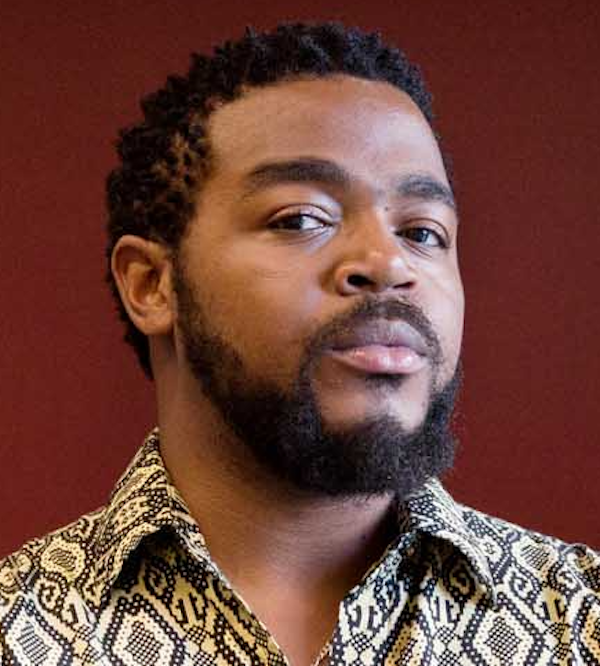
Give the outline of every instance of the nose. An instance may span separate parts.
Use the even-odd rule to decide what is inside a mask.
[[[372,219],[364,223],[360,232],[356,229],[352,239],[348,239],[348,247],[334,274],[335,288],[340,295],[353,295],[366,292],[375,293],[390,291],[399,291],[406,293],[415,289],[417,282],[417,276],[415,268],[411,261],[408,248],[402,247],[402,241],[390,226],[380,220]]]

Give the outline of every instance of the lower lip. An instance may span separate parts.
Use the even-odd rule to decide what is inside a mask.
[[[399,346],[391,347],[380,345],[368,345],[368,346],[332,351],[331,356],[346,365],[366,373],[395,375],[400,374],[413,374],[423,369],[426,364],[426,358],[409,347]]]

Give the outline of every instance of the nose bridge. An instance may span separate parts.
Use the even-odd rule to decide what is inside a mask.
[[[402,252],[401,245],[385,209],[381,208],[371,209],[358,216],[349,235],[355,236],[353,244],[358,257],[362,255],[363,261],[373,261],[377,263],[394,262],[402,259]]]
[[[409,254],[397,234],[384,206],[363,211],[353,219],[349,226],[342,258],[336,272],[336,280],[339,290],[343,292],[352,292],[357,289],[361,290],[379,291],[390,288],[402,287],[406,288],[415,284],[415,273]]]

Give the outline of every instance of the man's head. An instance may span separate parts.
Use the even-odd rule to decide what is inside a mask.
[[[212,59],[197,58],[187,79],[175,79],[144,103],[146,122],[124,134],[120,150],[124,164],[109,180],[113,266],[127,318],[135,325],[128,335],[147,369],[146,335],[172,339],[173,363],[185,366],[231,428],[264,463],[299,487],[334,494],[370,493],[388,489],[405,493],[447,467],[452,457],[448,425],[457,379],[464,302],[456,255],[456,211],[440,151],[431,127],[430,101],[416,70],[398,52],[387,49],[373,36],[331,26],[286,26],[269,35],[251,35],[218,51]],[[133,288],[123,278],[132,248],[151,258],[161,256],[170,268]],[[156,322],[136,299],[148,296],[166,274],[173,297]]]
[[[176,252],[195,211],[202,187],[212,168],[213,157],[207,127],[210,116],[221,105],[243,96],[246,90],[297,77],[319,78],[343,73],[369,80],[386,81],[404,91],[412,98],[428,121],[433,119],[430,97],[417,68],[408,62],[402,53],[383,44],[378,36],[335,24],[311,25],[282,25],[271,33],[258,34],[249,30],[241,40],[216,48],[212,56],[194,54],[188,76],[171,76],[164,87],[142,100],[143,121],[122,131],[118,147],[121,164],[110,174],[107,184],[107,201],[109,214],[107,255],[109,262],[116,242],[123,234],[133,234],[157,241]],[[146,374],[152,376],[148,340],[131,321],[118,292],[110,268],[107,277],[126,328],[125,340],[132,345]]]

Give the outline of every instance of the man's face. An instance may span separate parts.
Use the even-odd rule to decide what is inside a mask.
[[[234,430],[272,469],[300,486],[333,493],[375,492],[379,489],[408,490],[449,464],[447,426],[456,387],[464,304],[457,259],[457,219],[439,149],[426,120],[408,96],[387,84],[339,76],[330,79],[298,80],[248,91],[243,97],[214,111],[208,124],[214,166],[201,194],[197,214],[181,247],[177,269],[179,305],[178,330],[192,372]],[[405,473],[408,464],[410,480],[393,479]],[[335,474],[344,478],[336,486]]]

